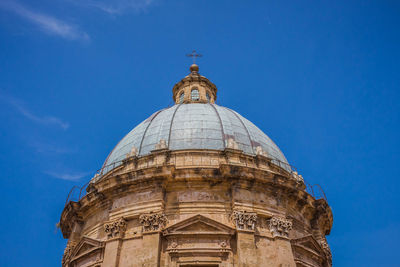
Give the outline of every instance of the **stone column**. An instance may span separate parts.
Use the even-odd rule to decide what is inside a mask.
[[[119,218],[119,219],[105,223],[104,228],[107,235],[108,239],[106,243],[105,248],[104,258],[102,266],[111,266],[118,267],[119,265],[120,254],[122,245],[122,239],[124,236],[126,228],[126,222],[124,218]]]
[[[269,219],[269,228],[272,235],[274,239],[273,244],[273,250],[275,251],[276,255],[274,264],[277,266],[288,267],[294,267],[295,265],[292,248],[291,249],[291,244],[289,238],[289,233],[292,229],[292,221],[288,219],[281,217],[275,216]]]
[[[237,232],[237,244],[238,266],[243,267],[258,266],[257,261],[255,241],[254,232],[257,219],[256,213],[251,213],[243,211],[234,211],[231,217],[236,226]]]
[[[157,213],[155,214],[142,214],[139,218],[140,223],[142,224],[143,230],[142,229],[143,235],[143,249],[144,253],[142,259],[142,267],[153,267],[160,266],[160,258],[161,246],[160,233],[166,224],[167,223],[167,219],[165,215],[161,213]]]

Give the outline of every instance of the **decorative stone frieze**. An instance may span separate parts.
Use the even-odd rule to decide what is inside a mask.
[[[278,217],[274,216],[269,221],[269,227],[273,237],[280,236],[278,237],[283,237],[287,238],[289,234],[290,230],[292,230],[292,221],[288,219],[282,217]]]
[[[160,213],[155,213],[157,214],[144,214],[140,215],[139,220],[143,227],[143,232],[153,231],[157,231],[162,229],[163,228],[164,228],[167,223],[167,218],[164,214]]]
[[[257,220],[257,214],[255,213],[251,213],[244,211],[233,211],[232,215],[231,216],[232,221],[234,222],[237,228],[237,229],[244,230],[249,230],[254,231],[255,227],[255,224]]]
[[[122,238],[126,230],[126,222],[124,218],[122,217],[118,219],[107,223],[104,226],[104,230],[107,235],[108,238]]]

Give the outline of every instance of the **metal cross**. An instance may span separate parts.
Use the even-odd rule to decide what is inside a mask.
[[[196,50],[193,50],[191,54],[187,54],[186,56],[188,57],[192,57],[193,61],[193,64],[195,64],[196,58],[201,57],[202,57],[202,55],[197,53]]]

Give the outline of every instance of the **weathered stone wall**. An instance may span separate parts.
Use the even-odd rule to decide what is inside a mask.
[[[263,156],[251,157],[234,150],[228,150],[224,152],[206,151],[178,152],[158,151],[148,157],[127,159],[125,164],[115,169],[89,186],[89,193],[77,203],[70,203],[65,209],[59,222],[64,236],[70,240],[63,259],[63,266],[128,266],[133,267],[154,266],[217,266],[221,267],[242,266],[330,266],[330,252],[324,235],[329,233],[332,223],[332,215],[329,207],[324,200],[316,200],[304,191],[304,184],[290,173],[272,164]]]

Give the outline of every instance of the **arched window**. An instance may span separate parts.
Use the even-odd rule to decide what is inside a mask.
[[[198,101],[199,99],[199,91],[196,87],[196,89],[192,89],[191,94],[191,99],[194,101]]]
[[[210,102],[210,96],[208,92],[206,92],[206,97],[208,102]]]
[[[184,92],[182,92],[179,97],[179,102],[180,104],[183,103],[184,97]]]

